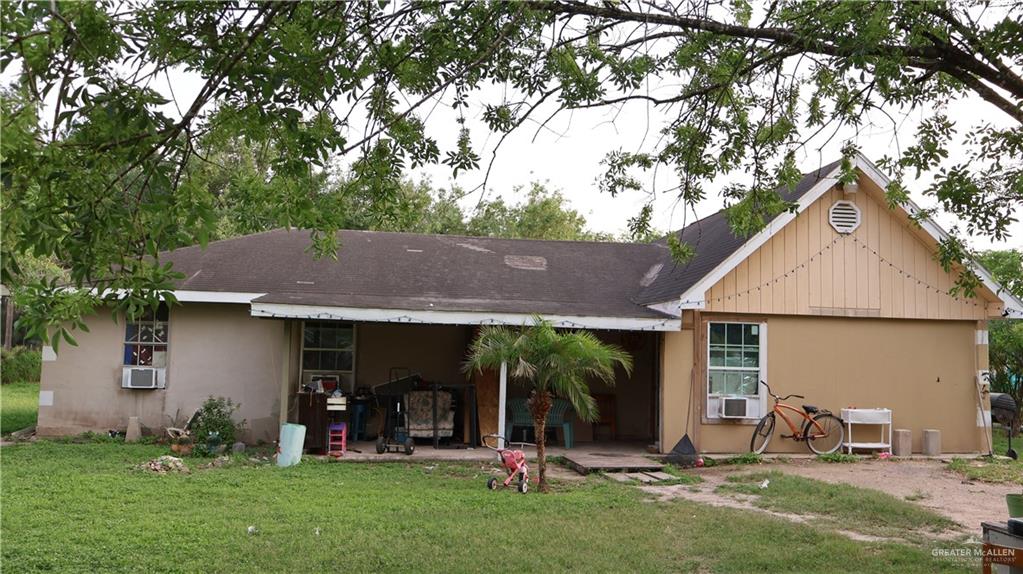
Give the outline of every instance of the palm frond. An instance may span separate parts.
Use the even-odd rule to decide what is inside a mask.
[[[613,386],[617,367],[623,369],[628,374],[632,374],[632,357],[619,347],[602,342],[596,335],[587,331],[560,331],[538,316],[534,316],[533,325],[516,328],[493,326],[483,327],[472,344],[463,369],[468,372],[497,368],[503,363],[507,364],[509,377],[531,385],[535,390],[550,392],[569,401],[582,420],[594,420],[598,414],[596,402],[590,394],[588,380],[595,379]]]

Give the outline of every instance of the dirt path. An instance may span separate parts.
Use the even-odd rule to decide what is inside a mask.
[[[693,471],[704,479],[698,491],[685,487],[644,487],[647,491],[662,497],[681,497],[713,505],[762,510],[752,506],[749,501],[714,493],[715,488],[724,481],[726,475],[738,472],[758,470],[773,470],[831,483],[843,483],[882,491],[901,499],[910,498],[914,503],[934,511],[960,524],[967,533],[980,535],[982,521],[1002,520],[1006,515],[1005,494],[1019,492],[1019,487],[1011,484],[994,484],[965,481],[961,476],[946,469],[943,462],[931,460],[884,461],[870,460],[850,464],[824,463],[811,460],[795,460],[790,462],[751,467],[717,467]],[[792,516],[771,512],[793,521]]]

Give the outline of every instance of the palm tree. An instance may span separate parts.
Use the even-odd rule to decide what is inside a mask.
[[[538,468],[538,488],[546,492],[545,423],[554,395],[568,400],[583,421],[594,421],[598,414],[596,402],[590,394],[587,379],[594,378],[613,386],[616,365],[631,373],[632,357],[617,346],[603,343],[589,331],[560,331],[536,315],[533,325],[514,328],[495,326],[483,326],[472,343],[464,369],[468,373],[497,368],[506,362],[510,378],[532,387],[528,404],[533,419],[537,446]]]

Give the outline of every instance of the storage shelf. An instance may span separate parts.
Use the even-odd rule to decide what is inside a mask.
[[[850,455],[854,449],[883,449],[891,453],[892,449],[892,410],[885,408],[868,408],[864,409],[844,408],[841,412],[843,422],[845,423],[847,440],[843,442],[842,447]],[[880,426],[880,440],[867,442],[853,440],[853,425]]]
[[[843,448],[860,448],[867,449],[871,448],[876,449],[880,448],[889,449],[891,445],[885,442],[854,442],[856,443],[843,442]]]

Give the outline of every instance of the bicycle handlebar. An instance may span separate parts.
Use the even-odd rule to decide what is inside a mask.
[[[770,396],[772,396],[775,400],[780,401],[786,400],[793,397],[803,399],[805,399],[805,397],[801,395],[793,394],[788,395],[784,397],[780,397],[772,392],[770,387],[765,381],[761,380],[760,383],[766,387]]]

